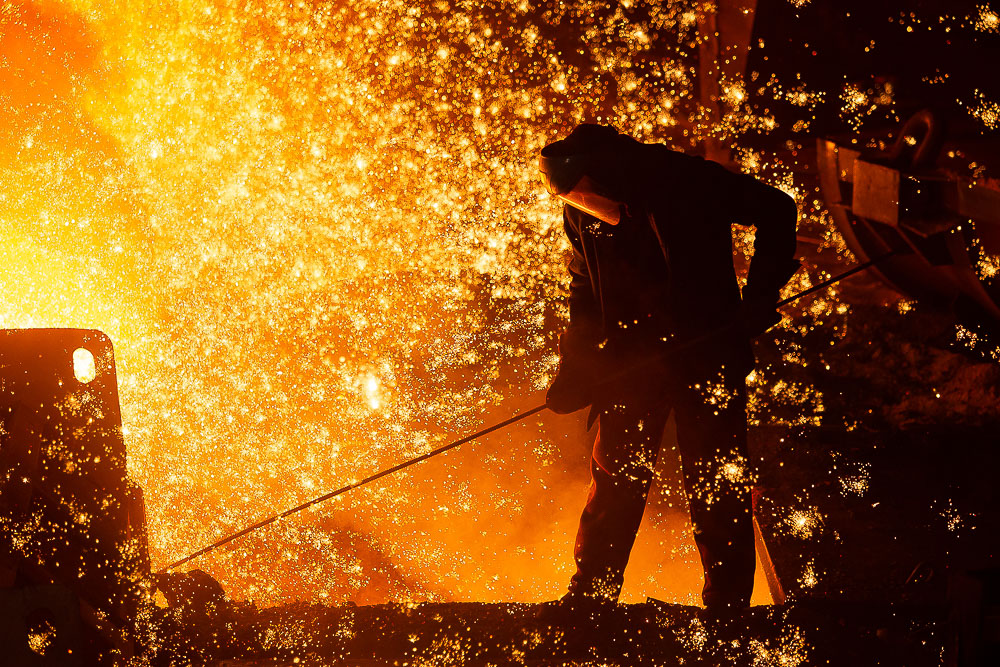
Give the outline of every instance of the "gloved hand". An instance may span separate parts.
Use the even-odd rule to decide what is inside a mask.
[[[779,267],[762,267],[763,276],[760,271],[755,279],[752,275],[748,277],[748,282],[742,292],[743,302],[737,314],[736,325],[742,334],[749,338],[754,338],[762,334],[780,321],[782,316],[775,310],[779,299],[780,289],[796,274],[802,265],[798,260],[790,259]]]
[[[549,409],[558,414],[568,414],[584,408],[592,403],[594,394],[593,378],[590,373],[584,371],[575,364],[566,365],[563,361],[560,365],[560,369],[548,390],[546,396],[546,405]]]
[[[596,396],[598,383],[609,370],[599,347],[582,341],[568,330],[561,335],[559,348],[561,357],[559,370],[546,395],[546,406],[557,414],[569,414],[592,404]]]

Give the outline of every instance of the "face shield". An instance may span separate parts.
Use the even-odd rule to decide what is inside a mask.
[[[587,175],[587,167],[596,159],[600,159],[600,155],[546,156],[544,150],[538,162],[542,178],[548,192],[556,196],[569,205],[611,225],[617,225],[622,217],[623,204],[591,177]]]
[[[566,203],[608,224],[615,225],[621,221],[623,204],[602,193],[600,186],[585,174],[572,190],[557,196]]]

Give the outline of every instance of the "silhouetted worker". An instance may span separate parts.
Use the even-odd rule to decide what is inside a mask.
[[[569,326],[560,339],[561,367],[546,396],[549,409],[566,414],[591,405],[590,420],[600,422],[591,462],[593,480],[575,544],[576,571],[558,610],[585,610],[618,600],[623,575],[641,520],[665,423],[673,410],[695,538],[705,572],[703,600],[710,613],[732,614],[749,605],[755,568],[750,486],[746,445],[745,378],[755,364],[749,340],[780,320],[775,308],[779,291],[799,266],[795,260],[797,208],[792,197],[749,176],[731,172],[716,163],[673,151],[660,144],[643,144],[606,126],[585,124],[541,150],[540,167],[548,191],[564,201],[564,226],[572,247]],[[733,262],[731,223],[756,227],[754,253],[741,297]],[[686,345],[680,353],[663,358],[663,352],[679,342]]]

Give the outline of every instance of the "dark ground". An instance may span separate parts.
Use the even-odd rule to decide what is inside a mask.
[[[902,606],[801,602],[780,607],[757,607],[729,628],[711,628],[697,619],[695,608],[655,603],[624,605],[598,628],[591,626],[575,633],[540,627],[533,617],[535,605],[462,603],[357,607],[292,606],[256,612],[246,609],[234,619],[235,634],[220,633],[217,656],[240,656],[240,660],[220,660],[217,664],[248,665],[268,664],[355,665],[777,665],[935,665],[941,640],[929,612]],[[176,644],[172,654],[178,665],[193,657]],[[209,640],[206,628],[196,639],[187,631],[188,648]]]

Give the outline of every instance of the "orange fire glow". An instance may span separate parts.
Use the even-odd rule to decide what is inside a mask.
[[[7,112],[0,124],[3,327],[71,326],[103,329],[115,343],[131,476],[145,491],[153,567],[175,560],[254,521],[428,450],[489,420],[538,402],[555,368],[554,338],[566,316],[563,300],[565,252],[559,205],[536,184],[532,157],[544,143],[584,118],[603,118],[642,139],[723,137],[745,127],[774,127],[774,119],[748,117],[741,86],[731,86],[721,124],[705,125],[683,59],[646,59],[660,39],[682,53],[694,48],[697,2],[642,3],[644,14],[598,11],[583,3],[552,16],[526,2],[510,5],[508,20],[497,20],[471,2],[245,2],[1,1],[0,90]],[[269,604],[292,600],[378,602],[390,599],[539,601],[560,595],[572,569],[571,547],[587,484],[588,443],[578,420],[547,415],[272,526],[192,564],[213,574],[233,597]],[[702,579],[669,446],[661,462],[665,483],[651,504],[622,597],[697,603]],[[747,169],[794,190],[788,169],[750,152]],[[557,42],[550,27],[562,19],[580,26],[572,45]],[[593,71],[576,66],[564,54],[585,44],[593,57]],[[609,93],[604,74],[616,76],[617,94]]]

